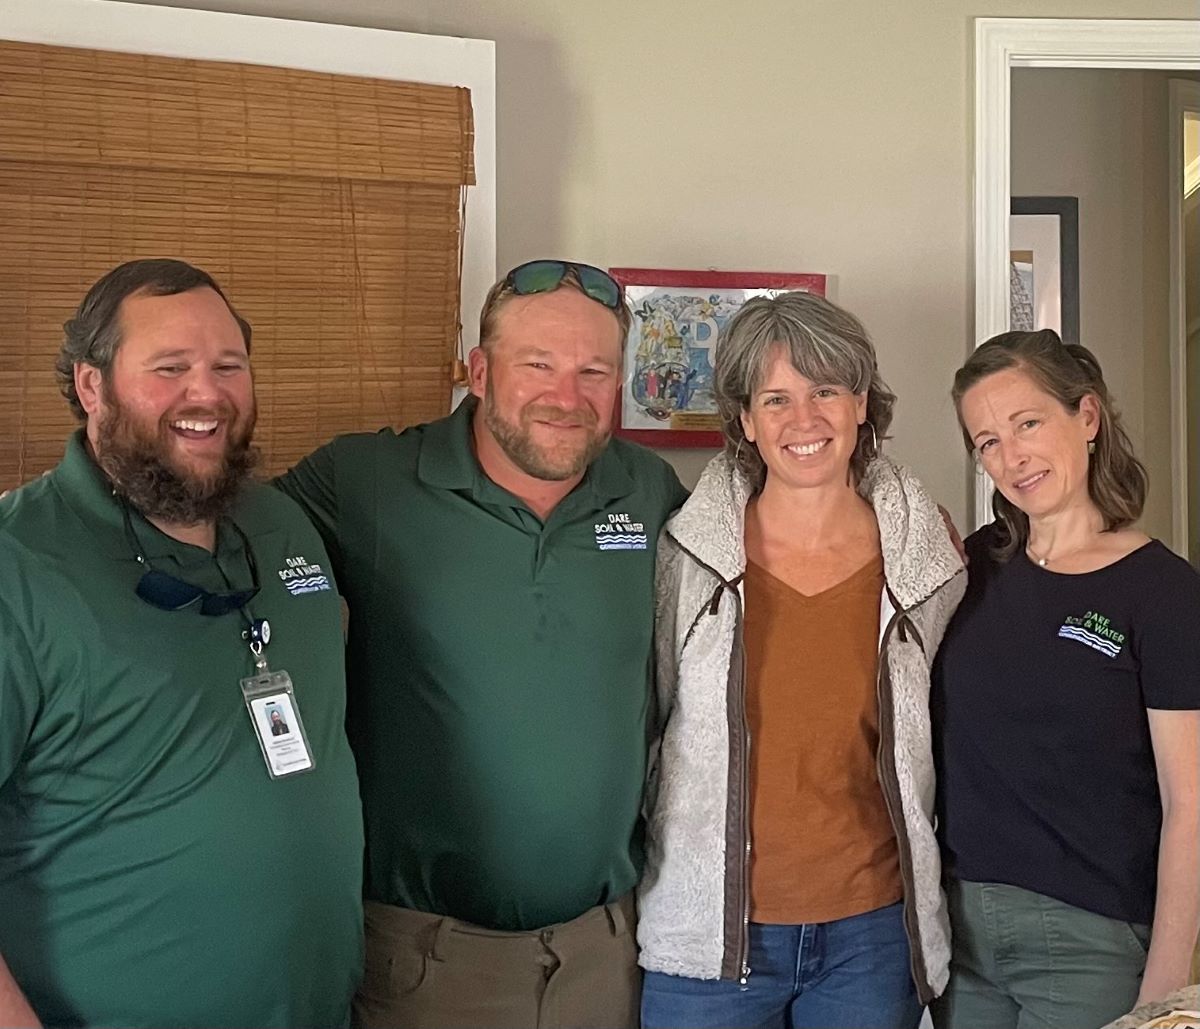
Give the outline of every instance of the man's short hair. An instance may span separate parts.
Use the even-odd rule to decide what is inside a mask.
[[[207,287],[218,293],[239,325],[248,353],[251,345],[251,327],[232,306],[214,279],[207,273],[181,260],[162,258],[134,260],[120,265],[103,276],[91,287],[71,319],[64,323],[64,338],[54,366],[59,387],[78,420],[87,420],[75,387],[74,368],[78,362],[98,368],[106,381],[121,342],[119,313],[121,302],[133,295],[169,296]]]
[[[507,275],[499,281],[489,290],[481,311],[479,340],[480,346],[487,350],[497,333],[497,318],[505,303],[517,295]],[[620,342],[623,351],[632,323],[632,316],[626,301],[622,298],[620,305],[616,308],[610,308],[619,325],[621,335]],[[586,295],[577,270],[567,262],[567,268],[562,280],[555,289],[571,288]]]

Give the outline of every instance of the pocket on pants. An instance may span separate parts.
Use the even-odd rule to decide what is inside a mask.
[[[422,985],[428,975],[429,967],[428,949],[418,937],[380,932],[368,917],[365,927],[365,958],[362,991],[366,996],[381,998],[400,996],[412,992]]]
[[[1048,957],[1057,967],[1076,968],[1083,965],[1112,979],[1140,975],[1148,953],[1149,928],[1089,911],[1043,895],[1033,894],[1037,901]]]
[[[1143,959],[1147,957],[1150,945],[1151,933],[1150,927],[1139,923],[1124,922],[1123,925],[1131,943],[1135,950]]]

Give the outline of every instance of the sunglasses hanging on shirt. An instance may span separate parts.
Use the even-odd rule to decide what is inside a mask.
[[[199,603],[200,614],[208,616],[221,616],[241,609],[259,593],[261,587],[257,568],[249,540],[237,524],[230,519],[229,523],[240,538],[251,578],[251,587],[242,589],[214,592],[154,568],[142,548],[134,530],[128,505],[120,500],[127,538],[137,562],[146,569],[135,587],[135,592],[145,602],[165,611],[180,611]]]

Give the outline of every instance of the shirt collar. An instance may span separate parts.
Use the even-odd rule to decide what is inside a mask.
[[[51,474],[57,489],[82,523],[90,530],[108,557],[136,559],[126,533],[122,509],[110,480],[91,455],[86,443],[85,429],[80,428],[69,437],[63,459]],[[172,557],[182,567],[199,564],[213,557],[203,548],[175,540],[147,521],[137,509],[130,506],[131,520],[141,552],[151,560]],[[241,544],[236,533],[218,526],[218,555],[241,553]]]
[[[483,474],[474,453],[472,434],[473,417],[478,404],[476,396],[468,395],[450,415],[429,424],[422,437],[418,461],[418,477],[428,485],[448,489],[472,489]]]
[[[129,548],[125,541],[122,514],[110,481],[96,463],[87,449],[85,431],[81,427],[68,438],[62,462],[50,473],[54,486],[78,518],[91,532],[109,556],[120,556],[128,554]]]

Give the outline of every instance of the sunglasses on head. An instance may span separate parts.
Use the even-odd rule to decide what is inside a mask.
[[[518,266],[508,273],[505,282],[518,295],[533,295],[552,291],[558,288],[572,270],[577,276],[581,289],[587,296],[612,310],[619,310],[623,302],[623,289],[608,273],[591,265],[555,260],[535,260]]]
[[[208,616],[220,616],[242,608],[259,593],[261,587],[256,564],[248,538],[235,522],[229,521],[241,540],[253,584],[247,589],[213,592],[152,567],[138,542],[127,505],[121,502],[127,536],[136,558],[146,569],[135,587],[135,592],[140,599],[162,610],[173,611],[182,610],[199,602],[200,614]]]

